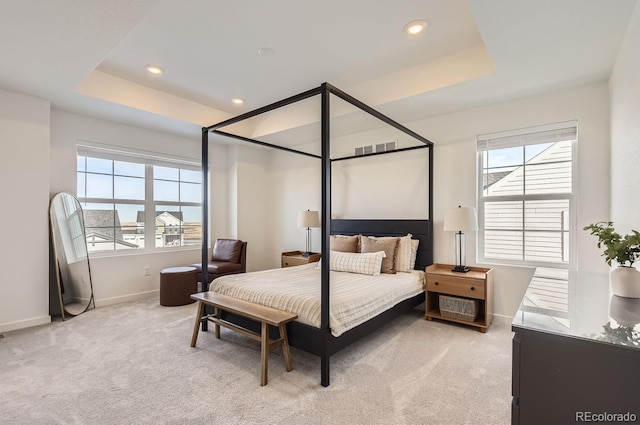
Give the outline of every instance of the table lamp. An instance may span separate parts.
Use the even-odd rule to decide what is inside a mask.
[[[455,248],[456,264],[452,271],[466,273],[470,269],[465,265],[466,261],[466,245],[464,231],[476,231],[478,226],[476,217],[475,208],[471,207],[464,207],[458,206],[457,208],[453,208],[448,211],[445,217],[444,224],[444,231],[452,231],[456,232],[455,237]]]
[[[305,211],[300,211],[298,215],[298,227],[306,228],[307,233],[306,246],[306,252],[302,253],[305,258],[312,254],[311,249],[311,227],[315,228],[320,227],[319,213],[316,211],[307,210]]]

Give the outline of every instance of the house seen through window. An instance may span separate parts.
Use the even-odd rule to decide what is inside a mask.
[[[88,252],[145,249],[201,245],[202,239],[202,179],[199,164],[193,161],[161,157],[133,152],[123,152],[103,147],[78,145],[77,158],[77,197],[83,206]]]
[[[478,218],[479,222],[478,245],[478,261],[490,262],[567,267],[574,263],[571,243],[574,232],[574,192],[573,188],[575,163],[574,148],[577,138],[576,121],[515,131],[477,136],[478,162]]]

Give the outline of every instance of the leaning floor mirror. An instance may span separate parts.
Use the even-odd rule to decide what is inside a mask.
[[[52,274],[54,275],[50,289],[51,298],[50,307],[52,315],[60,315],[63,320],[80,314],[95,306],[94,300],[90,266],[87,248],[83,214],[79,201],[70,193],[62,192],[56,194],[51,201],[49,210],[51,234],[52,258]]]

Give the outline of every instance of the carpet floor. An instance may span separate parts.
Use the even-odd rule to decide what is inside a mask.
[[[280,347],[272,349],[269,356],[269,381],[267,386],[260,387],[260,346],[258,342],[224,329],[219,340],[210,332],[200,334],[196,348],[189,347],[196,308],[195,304],[179,307],[161,307],[155,297],[139,301],[98,308],[67,321],[6,333],[0,340],[0,424],[191,424],[202,425],[225,424],[386,424],[457,425],[470,424],[505,425],[510,423],[511,381],[511,333],[509,320],[497,317],[485,335],[468,327],[423,320],[423,306],[395,320],[331,357],[331,386],[320,386],[320,358],[291,347],[293,370],[286,373]]]

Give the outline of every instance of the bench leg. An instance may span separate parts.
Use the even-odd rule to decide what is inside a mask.
[[[261,329],[261,386],[267,385],[268,371],[268,352],[269,348],[268,341],[268,325],[266,322],[262,322]]]
[[[220,338],[220,326],[218,323],[214,323],[214,326],[215,338]],[[221,317],[221,312],[219,308],[215,306],[214,311],[214,316],[218,319],[222,318]]]
[[[202,321],[202,318],[204,310],[204,304],[200,301],[198,301],[198,305],[197,309],[195,322],[194,329],[191,342],[191,347],[195,347],[198,335],[200,322]]]
[[[279,327],[280,336],[284,342],[282,342],[283,348],[283,354],[285,362],[286,370],[291,372],[292,366],[289,346],[286,329],[286,325],[282,323]]]

